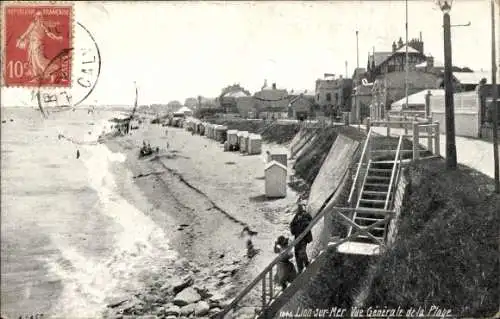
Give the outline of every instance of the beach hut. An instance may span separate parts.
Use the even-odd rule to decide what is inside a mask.
[[[256,155],[261,154],[262,150],[262,146],[261,137],[259,134],[250,134],[249,137],[247,148],[248,154],[251,155]]]
[[[231,150],[235,149],[238,145],[238,131],[236,130],[228,130],[227,133],[227,138],[229,149]]]
[[[227,137],[227,127],[225,126],[219,125],[215,130],[215,140],[221,143],[223,143],[226,141]]]
[[[284,152],[273,152],[271,155],[271,161],[276,161],[280,163],[286,167],[287,167],[287,154]]]
[[[244,149],[245,143],[244,138],[249,135],[248,131],[239,131],[237,135],[238,137],[238,146],[241,153],[242,151],[242,153],[246,151],[245,147]]]
[[[279,198],[286,197],[286,192],[287,184],[286,186],[287,172],[287,167],[276,161],[271,161],[266,165],[265,170],[265,193],[266,197],[271,198]]]

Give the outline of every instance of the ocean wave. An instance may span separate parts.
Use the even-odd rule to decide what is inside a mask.
[[[143,273],[156,273],[163,266],[177,257],[177,253],[170,248],[168,239],[162,229],[149,217],[132,205],[118,193],[115,180],[110,170],[110,163],[115,162],[123,162],[127,159],[124,154],[111,152],[104,144],[84,145],[85,151],[92,155],[82,160],[86,168],[88,176],[88,184],[97,194],[98,198],[97,207],[94,211],[109,217],[113,223],[114,239],[110,245],[109,252],[106,257],[86,256],[76,248],[69,245],[65,238],[51,233],[51,242],[60,252],[59,257],[54,256],[45,260],[50,272],[62,280],[63,290],[57,304],[51,311],[59,316],[77,318],[89,317],[97,318],[105,305],[107,298],[125,293],[130,289],[136,289],[142,286],[140,278]]]

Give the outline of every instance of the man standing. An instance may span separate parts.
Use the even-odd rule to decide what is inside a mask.
[[[291,223],[290,224],[290,229],[293,236],[297,239],[307,227],[308,227],[312,220],[312,216],[306,212],[305,206],[303,203],[299,203],[298,210]],[[298,272],[301,273],[305,267],[309,266],[309,262],[307,254],[307,244],[312,242],[312,234],[310,230],[309,230],[306,236],[296,245],[294,249]]]

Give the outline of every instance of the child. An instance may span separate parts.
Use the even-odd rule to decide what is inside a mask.
[[[295,267],[290,260],[293,256],[291,250],[281,257],[280,261],[277,265],[277,271],[274,280],[285,290],[289,282],[290,283],[296,278],[297,274]],[[274,252],[280,254],[287,248],[289,244],[289,240],[283,236],[279,236],[275,243],[274,248]]]

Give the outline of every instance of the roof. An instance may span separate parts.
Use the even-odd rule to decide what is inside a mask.
[[[259,100],[270,101],[277,101],[285,99],[288,95],[288,94],[287,90],[275,89],[277,90],[269,89],[263,89],[263,90],[256,92],[255,91],[254,97]]]
[[[314,96],[315,94],[315,90],[313,89],[302,89],[294,90],[292,89],[289,93],[289,95],[297,95],[297,96],[302,94],[305,95],[309,95]]]
[[[417,50],[410,46],[404,45],[395,52],[397,53],[406,53],[406,47],[408,47],[408,53],[419,53],[421,52]]]
[[[244,97],[248,95],[241,91],[237,91],[235,92],[231,92],[225,95],[225,97],[235,97],[233,98]]]
[[[268,162],[266,166],[265,165],[265,170],[267,170],[273,166],[277,166],[285,170],[287,170],[287,167],[280,163],[276,161],[272,160],[273,161]]]
[[[425,97],[428,91],[430,91],[431,95],[436,96],[444,96],[444,92],[446,92],[442,89],[432,89],[430,90],[426,89],[413,94],[408,96],[408,104],[411,105],[425,105]],[[406,105],[406,97],[405,97],[393,103],[392,102],[391,108],[396,110],[402,108],[403,105]]]
[[[193,111],[189,108],[185,106],[182,107],[174,113],[182,113],[191,112]]]
[[[485,71],[476,71],[474,72],[453,72],[454,77],[462,84],[479,84],[480,80],[486,77],[487,83],[491,83],[491,72]]]
[[[433,65],[433,67],[440,68],[440,67],[444,67],[444,63],[442,61],[438,60],[434,60]],[[421,63],[416,65],[416,68],[423,68],[427,67],[427,61]]]
[[[374,52],[374,54],[370,55],[368,59],[369,65],[370,63],[370,69],[372,66],[372,62],[374,56],[375,59],[375,67],[376,67],[386,60],[390,55],[391,57],[393,53],[392,51],[388,51],[386,52]]]

